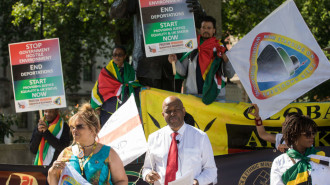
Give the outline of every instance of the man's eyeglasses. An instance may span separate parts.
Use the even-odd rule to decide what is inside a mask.
[[[123,57],[125,55],[123,54],[113,54],[113,57]]]
[[[78,130],[84,129],[85,125],[84,127],[84,124],[78,124],[74,127],[75,126],[70,126],[70,129],[71,131],[75,129]]]
[[[312,131],[307,131],[300,134],[303,135],[307,137],[308,138],[312,137],[312,135],[315,136],[316,132]]]

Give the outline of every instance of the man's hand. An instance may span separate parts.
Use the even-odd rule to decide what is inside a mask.
[[[169,56],[168,54],[168,59],[169,63],[174,63],[172,62],[176,63],[177,62],[177,58],[176,54],[170,54]]]
[[[39,120],[38,127],[38,131],[44,133],[47,129],[48,131],[48,126],[47,125],[43,120]]]
[[[187,5],[188,3],[187,7],[188,7],[190,12],[196,13],[200,13],[204,11],[203,10],[199,2],[199,0],[186,0]]]
[[[285,144],[279,144],[277,149],[281,151],[282,153],[286,152],[286,151],[289,147]]]
[[[160,179],[160,175],[156,172],[155,171],[151,171],[148,175],[147,173],[146,180],[146,182],[149,183],[153,184],[154,182],[159,180]]]

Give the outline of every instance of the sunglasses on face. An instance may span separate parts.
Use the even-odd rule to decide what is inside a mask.
[[[77,130],[81,130],[84,129],[85,125],[83,124],[78,124],[74,127],[75,126],[70,126],[70,129],[71,131],[75,129]]]
[[[307,137],[308,138],[312,137],[312,135],[315,136],[316,132],[312,131],[307,131],[300,134],[303,135]]]
[[[123,54],[113,54],[113,57],[123,57],[125,55]]]

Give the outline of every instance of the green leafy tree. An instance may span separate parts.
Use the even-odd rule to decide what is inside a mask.
[[[8,114],[7,115],[0,113],[0,143],[3,143],[4,141],[4,136],[10,137],[9,136],[13,137],[14,131],[11,127],[15,125],[17,125],[17,119],[16,115],[12,115]]]
[[[255,1],[247,0],[224,0],[222,6],[223,31],[224,30],[232,35],[237,36],[241,38],[245,35],[273,11],[282,4],[286,0],[253,0]],[[296,0],[295,2],[300,12],[311,31],[315,37],[322,49],[328,46],[330,38],[330,29],[329,25],[330,19],[330,1],[326,0]]]
[[[13,19],[12,20],[13,25],[20,27],[28,21],[28,25],[33,27],[32,31],[34,35],[39,35],[38,39],[47,38],[54,38],[58,37],[60,41],[61,53],[63,72],[66,90],[73,93],[79,89],[80,77],[80,73],[84,66],[92,67],[96,61],[96,57],[102,57],[110,58],[111,50],[115,43],[126,45],[131,48],[130,43],[133,43],[132,32],[127,30],[132,30],[132,20],[126,20],[117,21],[109,19],[109,11],[113,0],[105,0],[101,1],[89,0],[22,0],[17,2],[13,5],[12,12]],[[30,37],[23,40],[31,40],[36,38]]]
[[[1,71],[2,77],[6,77],[8,75],[7,72],[6,68],[9,64],[10,62],[9,57],[9,53],[8,44],[11,43],[17,42],[24,41],[25,38],[28,38],[32,40],[35,38],[35,33],[34,35],[33,27],[28,24],[30,23],[26,20],[22,20],[20,25],[15,27],[12,23],[13,18],[11,15],[11,11],[12,11],[11,7],[18,1],[16,0],[7,0],[5,1],[1,1],[0,4],[0,56],[2,59],[1,68],[2,66]]]
[[[245,35],[251,30],[260,22],[274,10],[286,0],[252,0],[254,1],[248,0],[225,0],[222,4],[222,25],[224,32],[237,37],[241,38]]]
[[[251,30],[260,22],[285,1],[286,0],[224,0],[222,6],[222,14],[224,35],[229,34],[241,38]],[[330,43],[330,28],[329,24],[330,20],[330,0],[295,0],[296,5],[300,11],[302,16],[321,48],[326,48]],[[330,79],[307,93],[297,100],[318,101],[329,101],[330,89]]]

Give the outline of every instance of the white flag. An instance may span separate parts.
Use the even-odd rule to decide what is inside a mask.
[[[117,152],[123,162],[124,166],[130,163],[137,158],[147,151],[147,144],[145,136],[143,130],[137,107],[135,102],[134,95],[131,95],[129,99],[114,113],[104,125],[98,135],[100,143],[110,146]]]
[[[330,79],[330,63],[322,51],[303,19],[294,2],[290,0],[284,3],[267,17],[253,29],[230,50],[227,54],[248,95],[252,102],[257,104],[260,108],[260,118],[266,119],[279,111],[294,100],[326,80]]]
[[[67,162],[65,167],[62,172],[61,175],[58,185],[76,184],[79,185],[91,185],[88,181],[81,176],[81,174],[80,174]]]

